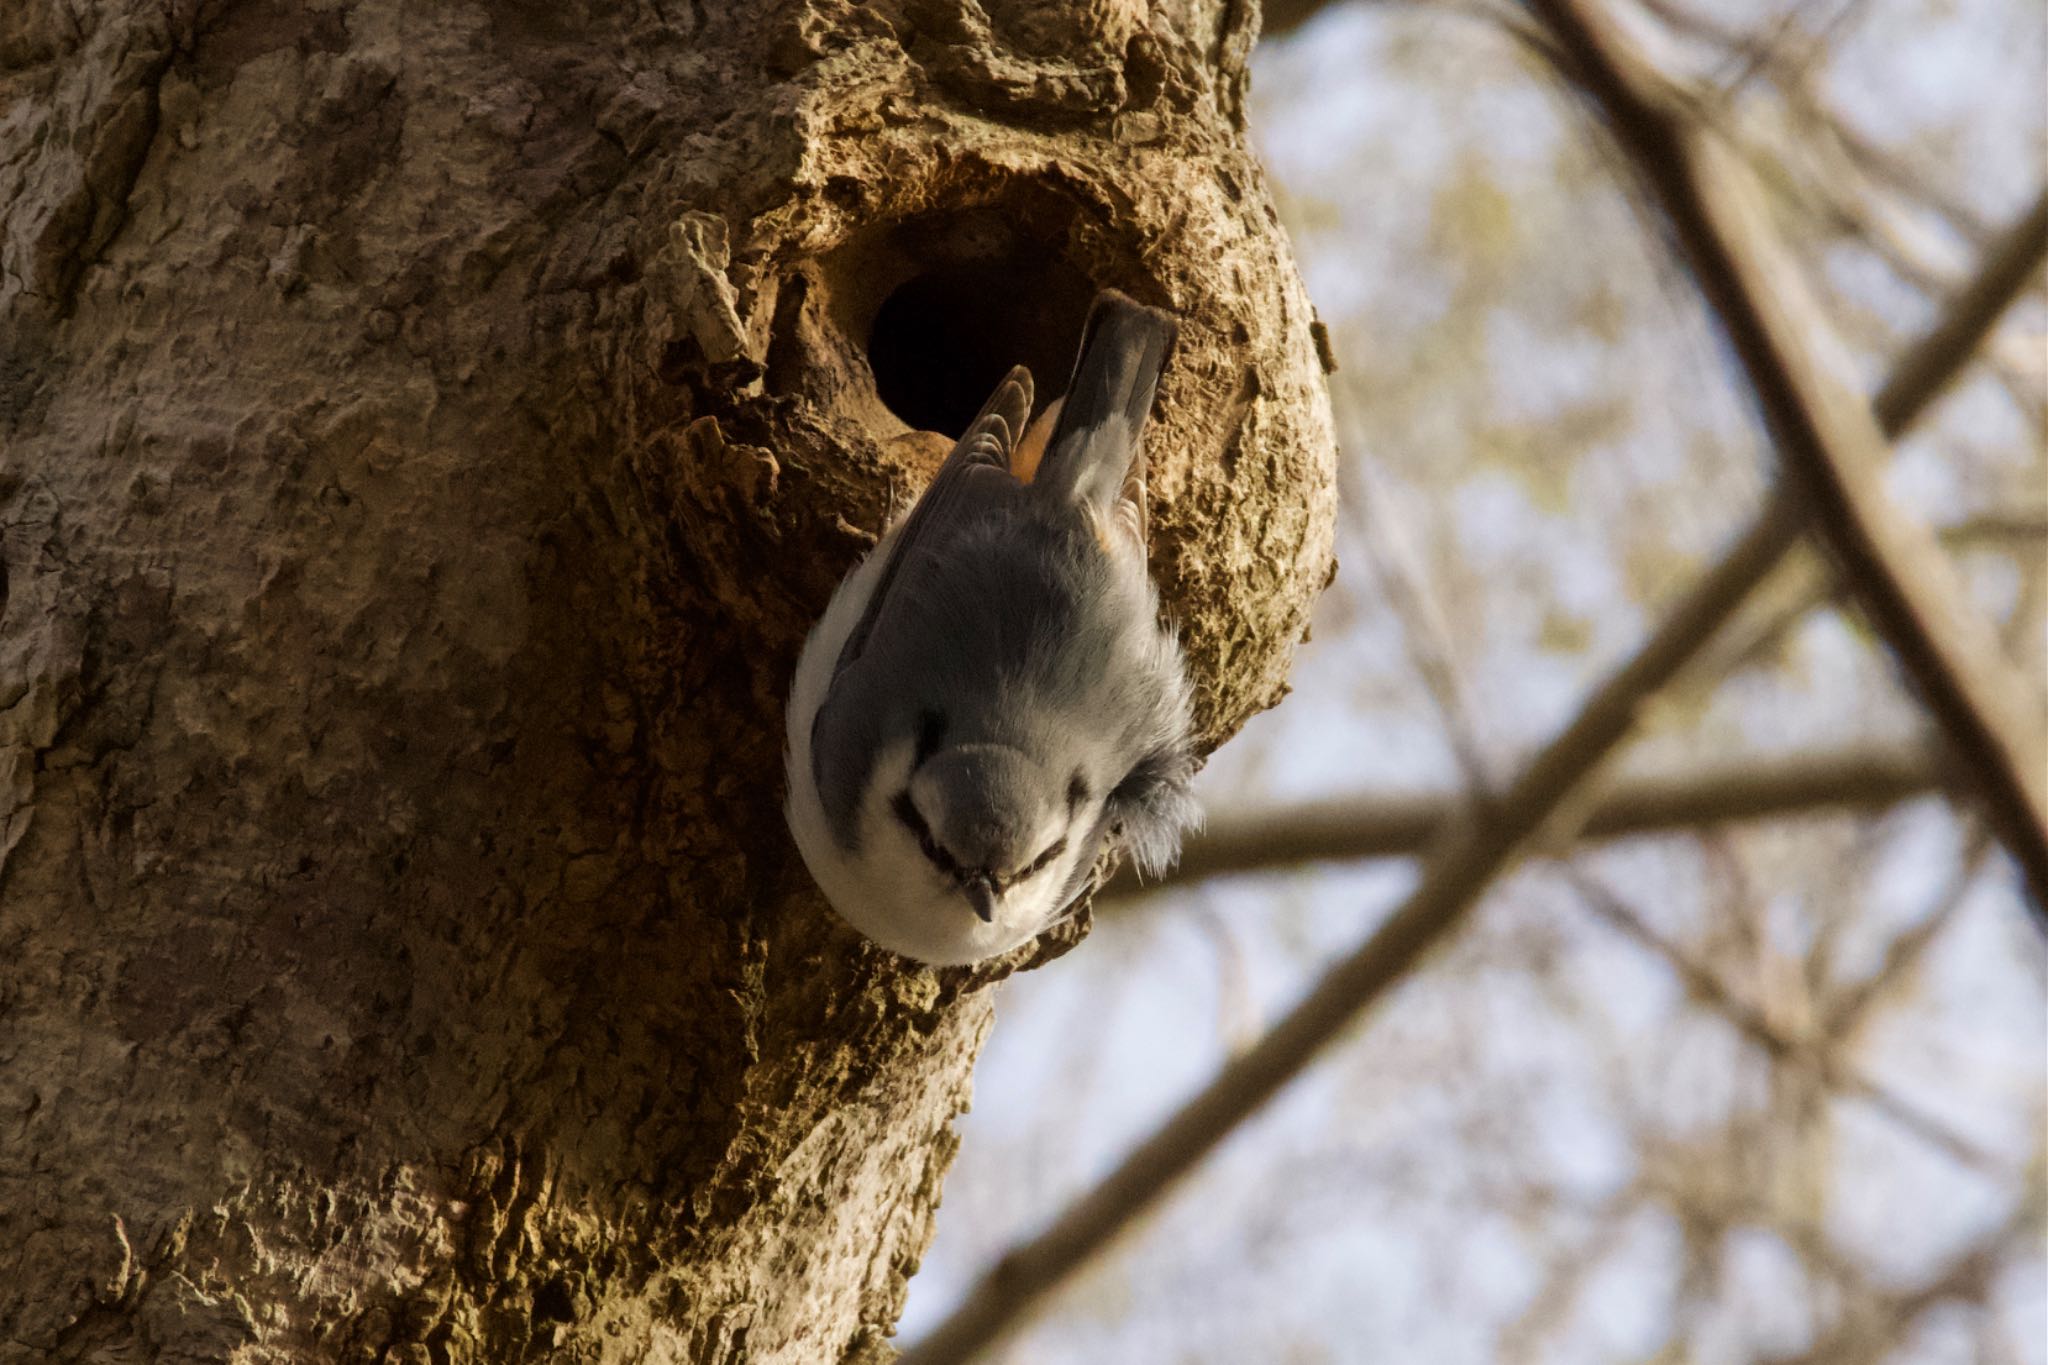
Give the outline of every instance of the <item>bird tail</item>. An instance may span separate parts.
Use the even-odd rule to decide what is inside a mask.
[[[1177,331],[1176,321],[1164,311],[1141,305],[1115,290],[1103,290],[1095,298],[1085,324],[1075,368],[1032,484],[1063,500],[1084,502],[1106,516],[1114,507],[1139,450],[1139,440]]]

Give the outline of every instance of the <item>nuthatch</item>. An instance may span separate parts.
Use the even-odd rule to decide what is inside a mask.
[[[788,823],[810,871],[840,916],[879,945],[930,964],[964,964],[1004,952],[1036,936],[1077,901],[1106,842],[1118,841],[1143,873],[1159,871],[1177,857],[1182,832],[1195,821],[1190,691],[1176,637],[1162,625],[1148,569],[1139,440],[1177,329],[1169,315],[1105,290],[1092,303],[1066,397],[1026,432],[1034,395],[1030,371],[1016,366],[956,443],[921,498],[838,588],[800,655],[787,714]]]

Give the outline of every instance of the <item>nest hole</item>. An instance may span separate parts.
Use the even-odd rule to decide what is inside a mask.
[[[1068,255],[1074,209],[1049,201],[936,213],[892,225],[840,254],[828,267],[832,295],[841,309],[842,334],[863,347],[878,401],[906,427],[958,437],[1012,366],[1023,363],[1032,373],[1039,408],[1063,393],[1096,281]]]
[[[978,413],[1002,377],[1017,363],[1032,370],[1039,408],[1065,390],[1093,286],[1081,275],[1047,268],[1021,269],[1013,262],[994,261],[939,269],[916,275],[890,293],[877,312],[868,336],[868,357],[880,400],[908,426],[958,436]]]

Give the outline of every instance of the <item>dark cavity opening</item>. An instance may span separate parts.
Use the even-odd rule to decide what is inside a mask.
[[[906,426],[957,436],[975,416],[1009,368],[1020,363],[1031,369],[1039,409],[1064,391],[1094,286],[1088,274],[1063,254],[1071,223],[1071,206],[1034,205],[1038,211],[985,208],[931,216],[896,225],[882,240],[844,263],[867,278],[848,292],[867,294],[866,353],[879,399]]]
[[[1020,363],[1031,368],[1040,408],[1065,389],[1089,298],[1085,281],[1044,270],[1020,270],[1014,262],[996,261],[938,269],[911,278],[888,295],[874,318],[867,349],[879,397],[908,426],[958,436],[974,418],[1009,368]]]

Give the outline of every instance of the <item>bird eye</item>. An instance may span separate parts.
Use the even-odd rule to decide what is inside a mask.
[[[921,852],[935,867],[949,875],[956,875],[959,867],[934,838],[927,823],[906,790],[897,795],[891,805],[892,811],[918,842]]]
[[[1088,800],[1091,792],[1083,772],[1077,768],[1071,778],[1067,788],[1066,796],[1070,813],[1075,811]]]
[[[936,752],[943,742],[947,728],[947,722],[944,714],[933,709],[921,712],[913,766],[921,766]]]

